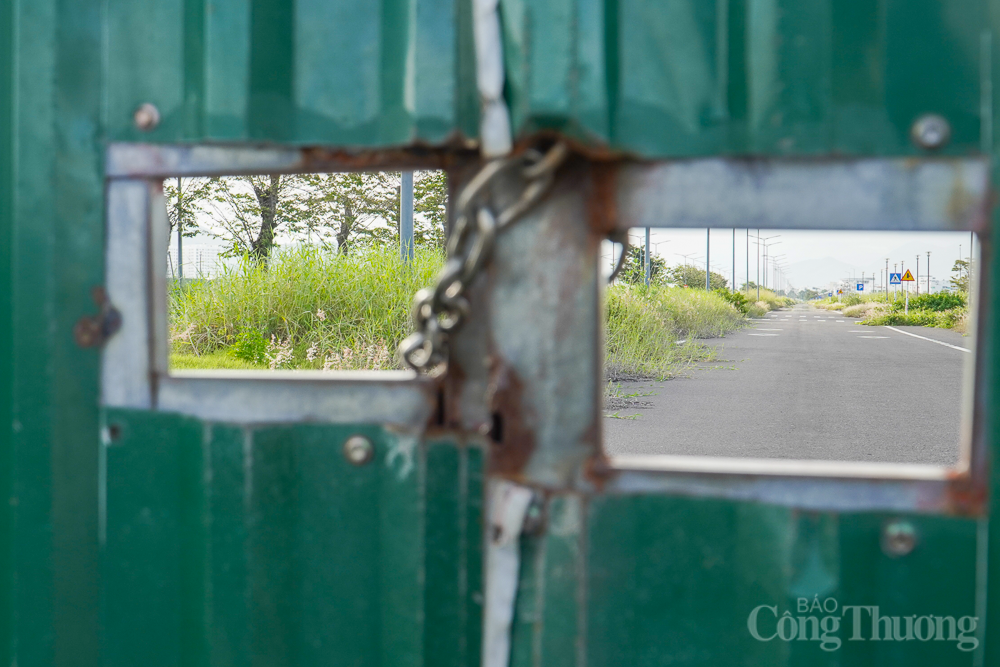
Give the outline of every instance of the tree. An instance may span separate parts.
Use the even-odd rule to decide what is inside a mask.
[[[163,190],[166,201],[168,224],[168,241],[179,225],[183,236],[189,238],[195,236],[199,230],[196,218],[205,211],[204,207],[212,195],[212,179],[206,178],[179,178],[173,179],[168,179],[163,182]]]
[[[343,172],[285,175],[222,177],[209,180],[207,202],[202,211],[208,234],[225,241],[227,255],[246,255],[266,263],[280,237],[335,247],[339,253],[348,253],[351,249],[396,243],[399,235],[399,200],[400,172]],[[443,246],[445,221],[447,214],[447,180],[444,172],[416,172],[414,180],[414,237],[417,245]]]
[[[414,173],[414,240],[416,245],[443,248],[445,241],[445,229],[447,218],[448,197],[447,176],[444,171],[422,171]]]
[[[810,288],[806,288],[801,290],[799,294],[799,298],[806,301],[814,299],[821,295],[819,291]]]
[[[276,244],[276,237],[282,225],[292,231],[308,217],[310,208],[307,200],[303,197],[304,187],[303,176],[273,174],[264,176],[237,176],[212,179],[210,203],[204,209],[211,224],[207,233],[228,243],[224,255],[245,255],[266,264]]]
[[[645,284],[644,249],[636,246],[630,246],[627,252],[626,259],[617,279],[632,284]],[[666,263],[664,259],[652,254],[650,265],[650,284],[662,284],[666,269]]]
[[[339,253],[346,253],[353,247],[391,243],[398,227],[398,187],[400,176],[399,172],[346,172],[325,174],[310,174],[303,177],[307,185],[306,205],[310,212],[307,220],[310,230],[316,233],[321,240],[333,240]]]
[[[668,280],[678,285],[682,285],[694,288],[705,289],[705,270],[689,265],[680,265],[671,268],[667,273]],[[715,272],[710,272],[710,289],[714,290],[719,289],[726,289],[728,285],[727,279],[723,276]]]
[[[953,264],[952,272],[957,274],[957,276],[951,277],[949,282],[954,289],[960,291],[969,292],[969,271],[970,261],[959,259]]]

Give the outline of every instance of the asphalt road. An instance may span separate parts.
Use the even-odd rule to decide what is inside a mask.
[[[958,458],[961,396],[966,364],[971,361],[970,344],[970,339],[950,330],[916,327],[868,327],[830,311],[799,304],[792,309],[771,313],[748,328],[721,339],[703,341],[718,347],[718,360],[698,365],[687,377],[663,382],[621,383],[624,394],[652,393],[632,399],[646,404],[617,410],[620,418],[604,418],[606,451],[610,454],[661,454],[951,464]],[[908,333],[942,342],[948,346],[915,337]]]

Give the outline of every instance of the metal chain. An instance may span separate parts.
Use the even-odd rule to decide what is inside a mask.
[[[414,370],[432,375],[439,375],[447,369],[449,337],[462,326],[469,314],[470,307],[464,293],[489,259],[498,233],[514,222],[540,200],[551,186],[556,171],[570,153],[566,144],[559,141],[545,152],[531,149],[518,156],[490,161],[480,170],[459,193],[456,203],[457,215],[446,245],[448,258],[433,287],[419,290],[414,297],[412,316],[415,332],[400,343],[398,351],[403,361]],[[496,178],[516,170],[526,183],[520,196],[515,202],[498,213],[494,212],[486,201],[490,186]]]

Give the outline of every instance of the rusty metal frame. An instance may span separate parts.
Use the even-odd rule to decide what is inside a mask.
[[[343,150],[111,144],[106,152],[107,212],[105,273],[108,298],[122,314],[122,328],[106,342],[102,357],[102,405],[174,412],[208,420],[245,424],[294,422],[377,423],[412,431],[423,430],[436,411],[439,396],[436,384],[408,371],[351,372],[293,371],[282,372],[182,371],[169,372],[165,299],[166,251],[162,199],[162,180],[169,176],[203,176],[240,174],[370,170],[390,168],[438,169],[459,167],[469,159],[461,153],[427,149],[358,153]]]
[[[981,157],[930,157],[899,159],[761,159],[715,158],[656,163],[635,162],[603,169],[605,184],[592,202],[620,233],[634,227],[758,227],[770,229],[811,229],[901,231],[973,231],[979,233],[981,266],[988,265],[993,253],[989,230],[993,204],[989,159]],[[619,456],[596,459],[581,482],[605,493],[660,493],[762,502],[805,509],[849,511],[897,511],[984,516],[988,488],[987,445],[981,419],[987,382],[977,353],[967,358],[959,462],[954,468],[927,465],[682,456]],[[990,284],[982,271],[976,286],[973,350],[982,350]]]
[[[959,467],[697,457],[605,457],[601,451],[601,279],[598,265],[600,239],[635,226],[732,226],[730,206],[752,216],[752,224],[767,228],[906,230],[973,230],[979,232],[984,262],[990,261],[988,162],[977,158],[795,161],[722,159],[648,163],[577,158],[567,163],[549,196],[505,234],[486,273],[470,288],[471,318],[455,339],[451,369],[437,382],[404,371],[363,373],[166,371],[164,234],[152,234],[164,177],[182,176],[420,168],[448,170],[452,189],[467,181],[479,159],[473,153],[421,148],[376,152],[317,149],[115,144],[107,152],[108,205],[107,284],[110,300],[123,313],[123,327],[104,347],[101,395],[104,405],[179,412],[208,420],[247,423],[310,421],[379,423],[418,433],[431,427],[492,436],[490,473],[535,487],[612,494],[662,493],[758,502],[827,511],[894,511],[982,515],[986,493],[986,450],[979,418],[985,380],[979,366],[966,405],[972,427]],[[497,201],[518,195],[499,185]],[[979,283],[984,308],[989,284]]]

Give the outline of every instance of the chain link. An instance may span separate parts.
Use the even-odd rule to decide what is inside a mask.
[[[415,332],[400,343],[399,353],[403,361],[414,370],[432,375],[439,375],[446,370],[449,355],[448,344],[450,335],[459,329],[468,317],[470,308],[465,292],[489,259],[498,233],[514,222],[541,199],[552,184],[556,171],[570,153],[566,144],[560,141],[544,152],[532,148],[521,155],[492,161],[483,166],[455,198],[457,215],[446,245],[448,258],[433,287],[419,290],[414,297],[412,316]],[[526,183],[519,198],[499,213],[494,213],[487,201],[490,186],[498,177],[517,170]]]

